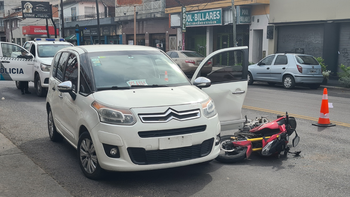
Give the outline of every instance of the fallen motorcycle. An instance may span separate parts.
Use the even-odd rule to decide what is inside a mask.
[[[290,152],[290,147],[287,145],[289,141],[289,136],[295,132],[295,136],[292,142],[292,146],[295,147],[299,144],[300,138],[297,133],[296,130],[297,123],[294,117],[289,117],[288,112],[283,116],[278,116],[276,120],[269,122],[267,118],[262,117],[256,119],[252,121],[248,121],[247,116],[243,129],[237,132],[232,135],[228,135],[222,136],[219,143],[220,149],[220,153],[216,160],[225,163],[230,163],[240,161],[250,157],[252,152],[258,152],[264,156],[276,155],[280,156],[282,154],[286,156],[289,152],[297,156],[300,154],[300,151],[294,152]]]

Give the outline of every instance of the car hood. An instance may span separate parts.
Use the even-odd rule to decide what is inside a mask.
[[[186,86],[170,87],[143,88],[136,88],[125,90],[110,90],[100,91],[93,94],[94,99],[98,102],[105,105],[113,107],[113,106],[129,108],[150,107],[160,106],[179,105],[202,102],[209,97],[205,93],[196,87],[191,85]]]
[[[53,57],[49,57],[51,58],[40,58],[40,60],[37,60],[40,62],[47,65],[51,65],[51,63],[53,59]]]

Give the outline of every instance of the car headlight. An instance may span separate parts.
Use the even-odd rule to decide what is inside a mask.
[[[45,72],[50,72],[50,65],[48,65],[41,63],[40,66],[41,70]]]
[[[100,119],[101,122],[112,124],[125,125],[132,125],[136,123],[136,120],[132,113],[129,109],[121,108],[113,108],[105,106],[95,101],[92,103],[92,107],[98,112]]]
[[[204,114],[205,117],[210,118],[216,115],[217,114],[214,103],[212,103],[214,102],[210,99],[206,100],[205,102],[201,103]]]

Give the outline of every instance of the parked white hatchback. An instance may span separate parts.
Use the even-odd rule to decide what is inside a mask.
[[[60,50],[54,57],[50,73],[46,107],[48,116],[48,128],[50,139],[54,141],[60,141],[64,138],[77,149],[81,169],[87,178],[98,179],[106,171],[135,171],[168,168],[193,164],[209,161],[217,157],[220,151],[218,144],[221,129],[234,129],[242,126],[244,120],[240,114],[247,88],[247,66],[229,69],[229,66],[217,68],[218,72],[205,78],[200,76],[200,70],[206,62],[216,54],[234,50],[243,51],[246,65],[248,51],[247,47],[225,49],[208,56],[199,67],[191,81],[184,74],[178,66],[162,51],[153,47],[122,45],[91,45],[71,47]],[[215,82],[211,85],[210,76]]]

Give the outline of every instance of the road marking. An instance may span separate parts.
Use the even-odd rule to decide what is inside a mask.
[[[283,115],[286,113],[280,111],[272,110],[261,108],[250,106],[243,105],[244,110],[245,109],[248,109],[258,111],[264,112],[271,113],[279,115]],[[301,115],[289,113],[289,115],[294,117],[297,118],[313,121],[318,122],[318,119],[320,118],[317,118]],[[346,127],[350,127],[350,125],[349,123],[345,123],[336,121],[331,121],[331,123],[337,125]]]

